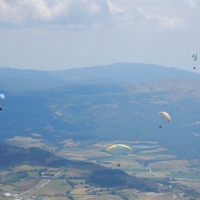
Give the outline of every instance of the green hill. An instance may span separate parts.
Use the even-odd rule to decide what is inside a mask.
[[[107,168],[98,164],[94,164],[89,162],[77,161],[70,160],[62,158],[50,153],[35,147],[29,148],[23,148],[15,146],[10,145],[5,143],[0,143],[0,171],[10,168],[11,169],[14,167],[23,165],[38,166],[59,168],[63,168],[68,171],[76,169],[83,171],[86,183],[93,185],[104,187],[127,186],[135,188],[151,188],[155,190],[159,185],[153,181],[145,180],[138,178],[130,176],[126,173],[121,170],[116,170]],[[85,170],[90,172],[85,175]],[[109,184],[107,183],[109,179]],[[1,179],[0,182],[1,184]]]

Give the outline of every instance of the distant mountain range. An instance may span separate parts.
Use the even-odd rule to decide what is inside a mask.
[[[117,81],[126,82],[139,83],[153,80],[157,79],[168,78],[180,77],[189,78],[200,78],[200,74],[198,74],[184,70],[182,70],[175,68],[164,67],[162,66],[149,64],[135,63],[116,63],[114,64],[102,66],[97,66],[85,68],[72,69],[52,72],[48,72],[53,76],[62,79],[75,81],[86,80],[106,80],[114,82],[119,82]]]
[[[52,71],[28,70],[23,70],[7,68],[0,68],[0,86],[1,90],[14,91],[20,91],[36,89],[41,89],[54,87],[58,86],[62,86],[67,84],[78,83],[89,84],[110,83],[123,82],[140,83],[154,80],[158,79],[169,78],[174,78],[178,77],[181,78],[185,78],[200,79],[200,74],[195,73],[175,68],[172,68],[149,64],[135,63],[118,63],[104,66],[98,66],[83,68],[70,69],[66,70]]]
[[[200,74],[177,69],[145,64],[139,64],[120,63],[107,66],[99,66],[88,68],[74,69],[63,71],[48,72],[32,70],[0,69],[0,93],[6,93],[6,100],[0,101],[0,105],[3,109],[0,113],[1,120],[0,135],[2,141],[18,136],[33,137],[34,132],[39,133],[41,137],[57,145],[62,141],[66,139],[81,140],[88,140],[93,139],[97,141],[112,140],[118,139],[123,140],[155,141],[167,148],[181,158],[200,158],[199,132],[200,120],[199,116],[200,110]],[[162,117],[157,113],[163,110],[170,113],[172,120],[170,124],[166,123]],[[160,124],[164,125],[162,129],[157,128]]]

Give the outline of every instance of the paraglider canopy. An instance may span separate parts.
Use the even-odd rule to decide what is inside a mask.
[[[115,144],[110,146],[109,146],[106,151],[108,151],[114,148],[119,147],[123,147],[129,149],[130,152],[132,152],[132,149],[128,146],[124,144]]]
[[[106,151],[108,151],[114,148],[123,147],[129,150],[130,152],[131,153],[132,153],[132,149],[128,146],[124,144],[114,144],[110,146],[109,146]],[[117,166],[120,167],[120,163],[117,163]]]
[[[5,99],[5,95],[4,94],[0,94],[0,98],[3,99]]]
[[[171,120],[171,118],[167,112],[162,111],[157,114],[163,114],[166,118],[169,123]]]
[[[198,60],[197,59],[197,52],[192,52],[191,55],[194,61]]]

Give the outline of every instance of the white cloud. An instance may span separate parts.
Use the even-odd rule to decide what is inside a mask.
[[[51,9],[47,6],[45,1],[43,0],[37,1],[36,3],[36,0],[21,0],[20,3],[22,7],[28,9],[31,14],[33,16],[31,16],[33,20],[42,20],[46,21],[50,20],[53,16],[53,12],[54,8]]]
[[[150,2],[147,0],[91,0],[0,0],[0,24],[2,28],[6,26],[13,28],[19,25],[22,27],[34,27],[40,24],[51,27],[63,27],[73,29],[73,28],[78,29],[96,29],[105,27],[121,29],[132,29],[140,32],[144,32],[147,30],[183,30],[190,27],[195,27],[195,19],[199,18],[198,10],[195,6],[199,5],[198,0],[185,0],[184,2],[180,2],[169,0],[153,0]]]
[[[182,19],[180,19],[177,17],[172,19],[166,18],[159,18],[159,26],[164,29],[177,30],[184,29],[188,27],[189,25]]]
[[[198,1],[196,0],[185,0],[185,2],[189,5],[193,7],[193,6],[198,5]]]
[[[12,3],[2,0],[0,3],[0,23],[19,24],[24,23],[24,24],[32,22],[33,23],[47,22],[52,23],[69,23],[67,24],[83,22],[84,20],[88,23],[92,23],[105,15],[108,16],[109,10],[108,4],[106,0],[47,0],[39,0],[41,1],[35,0],[13,0]]]
[[[143,17],[149,22],[149,26],[153,26],[151,25],[155,26],[153,27],[162,30],[182,30],[187,28],[188,27],[189,27],[188,23],[184,20],[177,17],[171,18],[162,16],[159,14],[154,14],[146,12],[141,8],[138,8],[137,10],[141,15]]]
[[[88,4],[86,8],[91,14],[96,14],[100,12],[101,12],[101,9],[102,11],[101,5],[100,5],[96,2],[92,2]]]
[[[113,14],[122,13],[126,11],[126,10],[118,6],[113,2],[111,0],[107,0],[108,5],[109,7],[109,11]]]
[[[148,19],[148,20],[157,22],[158,29],[159,28],[165,30],[177,30],[184,29],[188,27],[188,25],[184,20],[180,19],[177,17],[173,18],[163,17],[159,15],[156,15],[148,14],[144,16]]]

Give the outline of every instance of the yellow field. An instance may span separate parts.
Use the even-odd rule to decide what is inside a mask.
[[[88,194],[86,192],[87,188],[77,188],[73,189],[70,193],[70,194],[75,195],[83,195]]]

